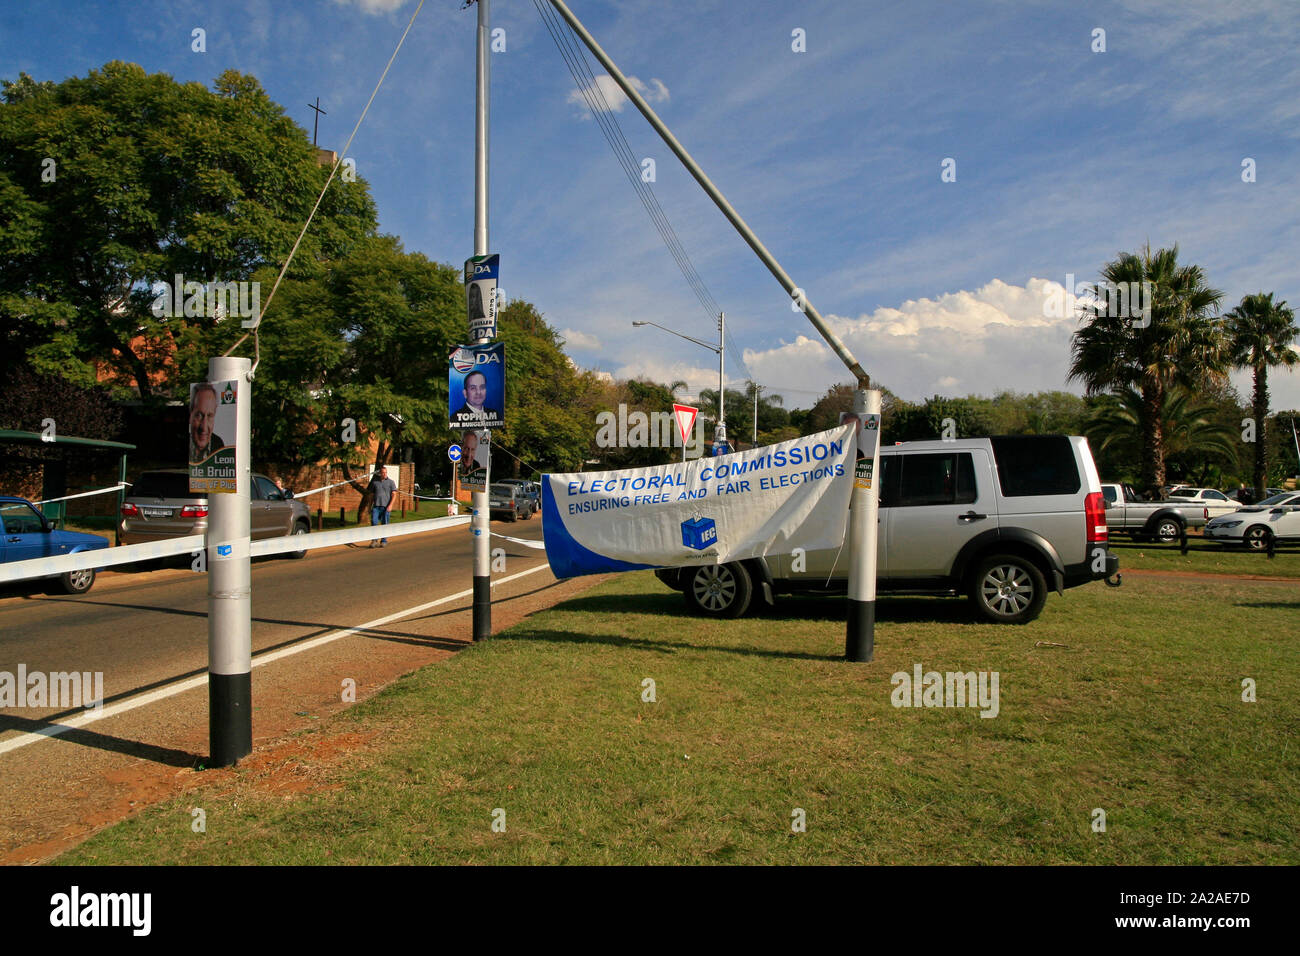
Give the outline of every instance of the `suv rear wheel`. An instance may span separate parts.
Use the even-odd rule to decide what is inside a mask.
[[[970,580],[969,596],[982,618],[995,623],[1018,624],[1027,623],[1037,617],[1046,602],[1047,585],[1043,573],[1032,560],[1016,555],[999,554],[990,556],[979,562]]]
[[[684,594],[687,604],[695,613],[717,618],[733,618],[741,616],[749,607],[753,590],[751,576],[741,563],[729,563],[723,565],[699,567],[683,575],[686,583]]]

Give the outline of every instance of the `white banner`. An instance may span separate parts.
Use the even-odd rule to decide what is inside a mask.
[[[544,540],[551,569],[558,579],[588,574],[659,567],[714,565],[762,555],[788,553],[795,547],[809,550],[838,548],[844,540],[856,449],[854,423],[825,432],[744,452],[693,461],[617,471],[543,475],[542,487]]]

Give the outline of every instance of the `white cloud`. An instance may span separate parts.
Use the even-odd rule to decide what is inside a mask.
[[[335,4],[358,7],[367,14],[380,14],[393,12],[406,4],[409,0],[334,0]]]
[[[1044,316],[1044,302],[1065,292],[1059,282],[1032,278],[1022,287],[995,279],[975,291],[963,291],[906,302],[854,318],[828,316],[828,322],[875,380],[906,399],[918,401],[936,393],[990,395],[1002,390],[1033,391],[1080,387],[1066,384],[1070,338],[1078,323],[1068,309],[1063,316]],[[819,394],[834,383],[852,381],[849,373],[811,328],[808,334],[769,350],[745,350],[745,360],[758,379],[779,393],[784,389],[796,394],[791,405],[809,405],[808,395]]]
[[[599,339],[594,335],[569,328],[560,329],[560,335],[568,347],[590,350],[599,349],[601,344]]]
[[[590,112],[586,110],[586,94],[591,94],[598,108],[612,112],[621,112],[630,101],[614,80],[606,74],[595,76],[595,85],[572,90],[567,97],[567,101],[584,107],[583,118],[590,118]],[[635,76],[629,76],[628,80],[635,90],[650,104],[662,102],[669,100],[669,92],[663,81],[653,77],[649,86]]]

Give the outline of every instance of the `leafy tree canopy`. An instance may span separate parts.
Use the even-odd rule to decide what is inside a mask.
[[[212,323],[208,316],[156,316],[153,284],[183,279],[200,283],[249,281],[259,268],[282,263],[329,175],[306,135],[250,76],[227,70],[210,89],[115,60],[83,77],[39,84],[26,75],[4,85],[0,116],[0,248],[0,362],[10,365],[25,361],[37,369],[90,384],[101,362],[119,384],[132,384],[144,398],[180,386],[170,358],[194,326]],[[339,258],[376,230],[375,208],[365,181],[334,179],[295,259],[292,275],[310,276],[323,260]]]

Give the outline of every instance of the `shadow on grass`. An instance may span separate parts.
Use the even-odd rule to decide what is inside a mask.
[[[662,594],[653,593],[584,595],[559,603],[551,611],[614,614],[646,614],[671,618],[694,617],[680,594],[671,592]],[[877,601],[876,618],[879,623],[974,623],[968,601],[959,598],[883,597]],[[743,621],[846,621],[846,597],[829,595],[778,596],[775,607],[770,607],[756,597]]]
[[[1280,608],[1291,609],[1300,608],[1300,600],[1287,602],[1287,601],[1244,602],[1236,602],[1233,606],[1237,607],[1260,608],[1270,609],[1271,608]]]
[[[701,644],[679,641],[631,637],[609,634],[584,634],[565,631],[524,628],[493,637],[495,641],[513,640],[522,642],[541,641],[560,644],[600,645],[649,651],[664,654],[671,654],[678,650],[686,650],[730,654],[753,657],[819,661],[838,661],[843,659],[841,655],[830,655],[793,651],[771,650],[751,647]]]

